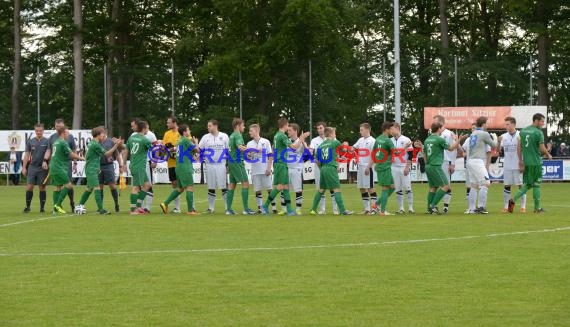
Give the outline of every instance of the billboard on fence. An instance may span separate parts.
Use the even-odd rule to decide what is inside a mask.
[[[430,129],[434,116],[439,115],[445,117],[445,127],[449,129],[461,129],[468,130],[478,117],[483,116],[488,118],[487,129],[504,129],[504,118],[510,116],[516,118],[518,127],[525,127],[532,124],[532,116],[536,113],[541,113],[547,118],[547,106],[489,106],[487,107],[424,107],[424,129]]]
[[[25,145],[28,140],[35,137],[35,133],[34,130],[19,130],[7,131],[0,131],[0,152],[9,152],[12,145],[16,148],[16,151],[25,151]],[[78,149],[85,150],[86,146],[92,140],[91,130],[69,130],[70,134],[74,136]],[[49,139],[52,134],[57,132],[54,130],[44,130],[43,136]]]

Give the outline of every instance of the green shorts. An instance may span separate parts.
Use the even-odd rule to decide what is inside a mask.
[[[132,185],[135,186],[142,186],[147,182],[149,182],[148,176],[147,175],[145,169],[140,170],[136,171],[131,170],[132,180]]]
[[[99,186],[99,174],[97,173],[93,173],[89,172],[89,173],[86,172],[87,187],[91,188],[95,188]]]
[[[178,171],[180,170],[176,170],[176,173],[177,187],[182,188],[186,188],[194,185],[193,174],[193,172],[188,173],[180,172]]]
[[[392,169],[384,169],[382,170],[376,170],[378,184],[382,186],[390,186],[394,184],[393,176],[391,170]]]
[[[337,167],[332,166],[328,165],[325,165],[320,167],[320,182],[319,189],[330,190],[340,188],[340,182]]]
[[[289,184],[288,171],[288,167],[284,164],[278,163],[280,164],[274,164],[273,181],[273,185],[287,185]]]
[[[51,185],[58,186],[66,185],[66,184],[70,183],[69,175],[67,171],[61,171],[57,172],[51,171],[50,173]]]
[[[239,183],[248,182],[248,179],[244,164],[245,163],[230,163],[229,165],[228,163],[229,176],[229,180],[230,184],[235,184]]]
[[[524,169],[523,176],[523,184],[530,186],[532,186],[536,184],[540,184],[542,181],[542,166],[537,165],[527,166],[526,164]]]
[[[441,166],[426,165],[425,169],[428,181],[428,184],[430,188],[435,188],[444,186],[449,184],[447,177],[443,170]]]

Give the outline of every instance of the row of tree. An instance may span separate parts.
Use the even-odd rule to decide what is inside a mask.
[[[239,115],[239,74],[243,83],[243,115],[247,122],[261,122],[266,134],[274,132],[276,117],[285,116],[309,129],[309,95],[312,99],[313,122],[323,120],[340,128],[338,134],[344,139],[355,139],[359,122],[369,121],[377,128],[382,121],[384,108],[392,118],[393,98],[392,65],[386,65],[386,99],[383,92],[383,60],[393,47],[393,9],[391,0],[154,0],[107,0],[101,1],[63,0],[14,0],[0,4],[0,129],[28,128],[36,122],[36,66],[41,70],[41,121],[50,122],[57,117],[64,117],[75,129],[101,124],[105,119],[112,134],[126,136],[131,116],[145,117],[159,133],[165,129],[164,119],[174,110],[181,120],[190,122],[196,135],[204,132],[206,119],[216,118],[227,131],[232,118]],[[570,115],[565,115],[570,98],[570,63],[566,59],[570,46],[570,37],[566,31],[570,18],[570,7],[562,0],[400,0],[402,92],[402,110],[405,133],[422,136],[422,107],[427,106],[454,106],[454,57],[458,60],[458,105],[522,105],[530,103],[549,106],[549,115],[558,122],[559,132],[568,131]],[[174,109],[171,104],[171,60],[174,67]],[[104,65],[108,72],[104,83]],[[104,118],[105,93],[107,114]],[[309,61],[313,72],[309,77]]]

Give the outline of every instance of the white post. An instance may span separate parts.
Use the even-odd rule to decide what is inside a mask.
[[[173,60],[171,57],[171,104],[172,116],[175,116],[175,104],[174,93],[175,95],[174,86],[174,69]]]
[[[383,121],[385,122],[387,118],[386,96],[386,76],[385,71],[386,73],[385,66],[385,60],[383,57],[382,62],[382,77],[383,97]]]
[[[239,80],[238,84],[239,88],[239,105],[240,115],[240,119],[243,119],[242,102],[242,88],[243,84],[242,79],[242,73],[240,69],[239,74]]]
[[[530,55],[529,66],[529,105],[532,106],[533,104],[533,70],[532,59],[532,55]]]
[[[313,61],[309,60],[309,130],[312,135],[312,131],[313,125],[312,119],[313,121],[312,112],[312,62]]]
[[[401,124],[400,92],[400,58],[399,21],[399,0],[394,0],[394,54],[395,64],[394,68],[395,72],[394,74],[395,92],[395,121]]]
[[[36,78],[37,86],[37,123],[40,123],[40,89],[41,79],[39,66],[37,66]]]
[[[107,130],[108,128],[108,121],[107,114],[108,110],[107,101],[107,66],[108,65],[104,64],[104,125]]]
[[[458,69],[457,60],[457,56],[455,56],[454,58],[455,82],[455,87],[454,85],[455,93],[455,107],[459,106],[458,105]]]

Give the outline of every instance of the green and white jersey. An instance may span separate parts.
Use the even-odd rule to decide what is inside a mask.
[[[67,174],[69,167],[69,163],[71,150],[68,143],[64,140],[60,138],[53,143],[52,147],[52,151],[50,163],[50,171],[57,173],[63,173]]]
[[[129,151],[130,155],[130,171],[136,171],[145,170],[148,156],[148,151],[152,146],[149,140],[143,135],[139,133],[137,133],[130,136],[127,142],[126,146]]]
[[[542,158],[540,152],[540,144],[544,144],[544,136],[542,131],[538,128],[532,125],[521,130],[520,135],[521,148],[522,152],[523,159],[525,166],[542,166]]]
[[[192,142],[187,137],[181,136],[177,143],[177,152],[178,150],[176,161],[176,174],[194,174],[193,165],[191,159],[186,156],[180,156],[180,150],[185,151],[194,146]]]
[[[382,134],[376,138],[374,146],[376,162],[375,169],[378,171],[382,171],[391,169],[392,162],[391,164],[392,153],[392,149],[395,149],[394,144],[390,138]],[[381,149],[383,150],[376,150]]]
[[[283,161],[283,157],[287,155],[287,152],[285,151],[292,143],[288,137],[283,133],[283,132],[279,131],[275,134],[274,139],[274,147],[275,157],[274,164],[281,165],[285,165],[287,164]]]
[[[106,152],[100,143],[96,139],[92,139],[87,146],[87,150],[85,160],[86,160],[85,167],[85,172],[86,176],[89,175],[98,175],[100,168],[101,158],[104,154]]]
[[[338,167],[337,157],[338,158],[337,150],[341,145],[340,141],[336,140],[325,139],[319,146],[315,154],[317,160],[321,163],[321,167],[328,166]]]
[[[238,152],[242,152],[239,150],[239,146],[244,145],[244,140],[242,134],[239,132],[235,131],[230,135],[229,140],[229,147],[230,155],[232,159],[233,163],[239,163],[243,162],[243,153],[240,153],[238,157]]]
[[[432,166],[442,166],[444,158],[444,151],[448,149],[449,145],[445,139],[435,134],[431,134],[424,142],[423,151],[425,155],[426,164]]]

